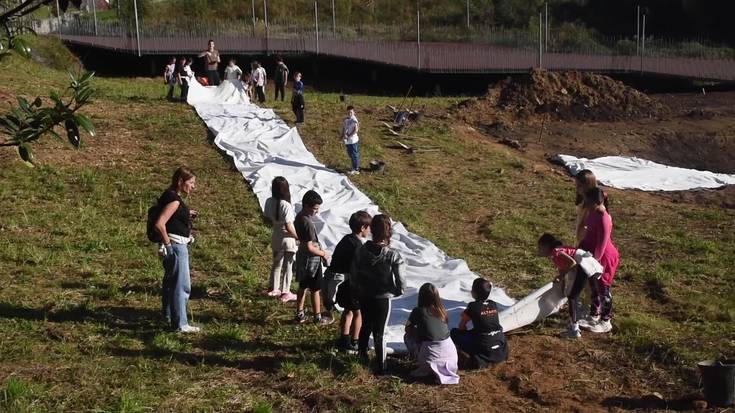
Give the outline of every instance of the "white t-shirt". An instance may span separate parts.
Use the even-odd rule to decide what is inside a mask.
[[[165,79],[168,84],[173,84],[176,82],[175,69],[175,64],[167,64],[165,68],[164,75]]]
[[[264,209],[264,213],[273,223],[273,234],[275,238],[277,232],[283,237],[290,237],[284,226],[288,223],[293,223],[295,219],[295,215],[293,207],[289,202],[282,200],[278,203],[278,213],[276,219],[276,207],[274,198],[271,197],[267,199]]]
[[[342,133],[343,141],[346,145],[349,144],[355,144],[359,142],[359,138],[357,133],[357,129],[359,125],[359,122],[355,116],[351,116],[344,119]]]
[[[229,81],[238,80],[239,76],[241,76],[243,72],[242,71],[237,65],[233,65],[233,66],[228,65],[225,69],[224,73],[225,75],[225,80],[231,80]]]
[[[266,73],[265,69],[261,66],[254,71],[253,74],[254,83],[258,86],[261,87],[265,85],[266,81]]]

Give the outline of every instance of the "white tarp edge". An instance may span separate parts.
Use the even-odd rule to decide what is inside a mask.
[[[557,155],[556,159],[563,163],[572,175],[576,175],[580,170],[589,169],[594,173],[598,181],[603,185],[623,189],[638,189],[646,191],[677,191],[701,188],[718,188],[723,186],[735,184],[735,175],[731,175],[669,166],[636,157],[608,156],[594,159],[578,158],[568,155]]]
[[[300,200],[307,190],[314,189],[322,196],[324,203],[315,219],[318,235],[323,248],[331,252],[343,235],[349,233],[348,218],[354,211],[365,210],[372,215],[380,213],[378,207],[345,176],[324,166],[307,150],[296,128],[291,128],[270,109],[264,109],[250,103],[239,82],[225,82],[218,87],[204,87],[192,78],[188,97],[188,101],[215,136],[214,143],[232,157],[236,167],[250,184],[262,208],[270,194],[270,183],[275,176],[283,176],[289,181],[294,206],[297,211],[301,209]],[[391,246],[401,252],[407,263],[405,294],[393,301],[386,338],[389,347],[399,351],[404,349],[403,339],[404,325],[412,309],[416,306],[418,289],[425,282],[432,282],[439,290],[449,314],[451,326],[456,326],[463,310],[471,299],[470,292],[472,282],[477,277],[463,260],[452,259],[428,240],[411,233],[400,223],[395,223]],[[557,296],[550,293],[548,285],[521,301],[521,308],[499,288],[493,289],[491,298],[507,310],[501,313],[501,321],[506,331],[528,324],[553,312],[561,305]],[[548,300],[555,301],[552,306],[548,304]]]

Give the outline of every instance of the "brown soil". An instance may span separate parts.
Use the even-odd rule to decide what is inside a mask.
[[[717,92],[704,94],[664,94],[640,100],[656,102],[667,110],[657,110],[657,117],[644,117],[605,121],[565,121],[552,116],[537,116],[520,120],[512,110],[501,111],[495,106],[488,110],[487,97],[463,104],[454,115],[495,140],[518,141],[523,152],[536,161],[547,160],[554,155],[563,154],[592,158],[610,155],[635,156],[668,165],[731,174],[735,172],[735,92]],[[703,190],[661,193],[660,195],[677,202],[719,205],[726,208],[735,208],[735,187],[731,186],[715,190]]]
[[[525,120],[536,117],[548,117],[563,120],[612,121],[633,118],[645,118],[654,117],[664,112],[664,106],[656,100],[610,77],[594,73],[573,71],[567,72],[549,72],[535,68],[526,76],[504,80],[493,86],[483,98],[471,99],[458,105],[457,109],[461,116],[471,112],[470,118],[475,118],[475,113],[496,114],[500,111],[514,119]]]

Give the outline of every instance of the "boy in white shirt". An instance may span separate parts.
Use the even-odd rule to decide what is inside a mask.
[[[265,93],[266,78],[267,76],[265,70],[259,62],[255,62],[256,68],[253,73],[253,81],[257,94],[258,102],[261,103],[265,102],[266,98]]]
[[[341,137],[346,148],[347,153],[351,160],[351,164],[352,170],[348,173],[351,175],[355,175],[360,173],[360,160],[359,139],[358,135],[359,127],[359,122],[355,115],[355,111],[353,106],[348,106],[347,109],[348,115],[343,121],[342,135]]]

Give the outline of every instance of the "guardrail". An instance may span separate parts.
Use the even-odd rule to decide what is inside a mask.
[[[650,49],[643,55],[626,54],[612,50],[586,49],[568,51],[562,47],[546,51],[539,47],[525,46],[521,43],[511,46],[488,43],[403,41],[398,40],[350,39],[332,35],[319,35],[291,28],[269,34],[253,36],[245,27],[217,26],[208,31],[201,27],[190,29],[185,26],[176,26],[167,31],[155,26],[142,25],[139,31],[120,22],[100,22],[98,26],[93,26],[91,21],[71,20],[59,25],[53,21],[49,22],[51,32],[70,43],[143,55],[177,55],[198,53],[205,48],[208,39],[214,39],[220,51],[227,54],[317,54],[359,60],[435,73],[502,73],[526,71],[537,66],[552,70],[584,70],[614,73],[629,73],[634,72],[721,81],[735,81],[735,60],[697,57],[674,57],[651,54]]]

